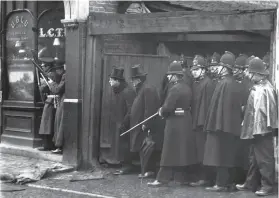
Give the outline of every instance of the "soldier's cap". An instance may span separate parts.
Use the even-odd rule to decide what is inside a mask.
[[[54,68],[58,69],[62,67],[64,67],[65,61],[61,60],[55,60],[54,63]]]
[[[51,57],[42,57],[38,59],[43,63],[49,64],[54,63],[54,59]]]

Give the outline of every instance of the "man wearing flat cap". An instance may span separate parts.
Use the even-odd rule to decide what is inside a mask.
[[[207,132],[207,136],[205,146],[205,150],[203,163],[208,166],[212,166],[216,168],[216,182],[214,186],[206,188],[206,190],[213,191],[224,191],[231,190],[232,184],[232,172],[236,165],[236,154],[238,150],[237,147],[240,137],[242,117],[242,103],[241,92],[236,81],[233,77],[232,73],[235,63],[235,55],[227,51],[221,57],[218,67],[219,81],[216,86],[210,103],[206,121],[203,129]]]
[[[160,103],[159,96],[155,87],[148,84],[146,77],[147,73],[143,72],[140,65],[136,65],[131,68],[131,80],[134,87],[136,91],[136,97],[133,103],[131,108],[130,125],[132,127],[154,114],[158,111]],[[160,141],[160,134],[158,134],[156,130],[158,121],[156,117],[144,123],[141,127],[136,128],[130,132],[130,150],[133,154],[134,158],[138,156],[144,139],[148,134],[149,129],[150,130],[150,134],[156,143],[156,151],[160,150],[158,142]],[[148,177],[155,173],[156,167],[156,162],[150,162],[148,169],[144,175],[140,174],[139,178]],[[155,161],[155,157],[150,157]]]
[[[183,79],[184,74],[180,62],[175,62],[170,65],[169,71],[167,73],[169,82],[173,84],[168,91],[167,96],[162,106],[159,110],[159,115],[165,119],[166,119],[166,124],[164,132],[164,137],[163,146],[160,164],[160,169],[154,182],[147,183],[150,187],[158,187],[164,185],[166,185],[173,180],[182,184],[190,182],[186,178],[187,167],[197,163],[197,159],[195,141],[195,136],[192,130],[192,117],[190,111],[192,97],[192,93],[191,89]]]
[[[135,91],[129,86],[124,77],[124,68],[118,67],[114,67],[109,77],[109,82],[112,89],[111,104],[111,121],[113,126],[115,127],[111,138],[110,159],[113,161],[122,165],[122,169],[117,171],[115,174],[119,174],[127,172],[131,167],[131,161],[129,161],[130,151],[129,144],[130,138],[129,134],[124,136],[120,137],[120,134],[124,132],[130,128],[130,113],[132,104],[136,95]]]

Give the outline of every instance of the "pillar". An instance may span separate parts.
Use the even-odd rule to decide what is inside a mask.
[[[86,22],[89,12],[89,1],[85,0],[72,0],[70,1],[64,1],[65,13],[65,19],[61,20],[65,28],[66,44],[66,84],[64,104],[64,110],[63,129],[64,133],[63,162],[69,164],[79,167],[81,164],[81,144],[80,140],[82,135],[82,96],[83,86],[82,86],[84,66],[85,64],[85,55],[86,51],[85,46],[87,26],[86,27]]]

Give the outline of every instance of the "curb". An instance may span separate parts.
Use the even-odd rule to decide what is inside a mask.
[[[32,158],[45,160],[50,161],[58,162],[62,163],[62,160],[63,156],[61,155],[53,154],[49,151],[40,151],[36,149],[28,147],[21,146],[17,146],[5,144],[0,144],[0,153],[14,155],[26,157]]]

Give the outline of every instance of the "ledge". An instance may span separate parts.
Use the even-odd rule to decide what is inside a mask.
[[[39,150],[23,146],[18,146],[7,144],[0,143],[0,153],[2,153],[14,155],[20,156],[33,158],[45,160],[50,161],[58,162],[62,163],[62,155],[53,154],[49,151],[39,151]]]

